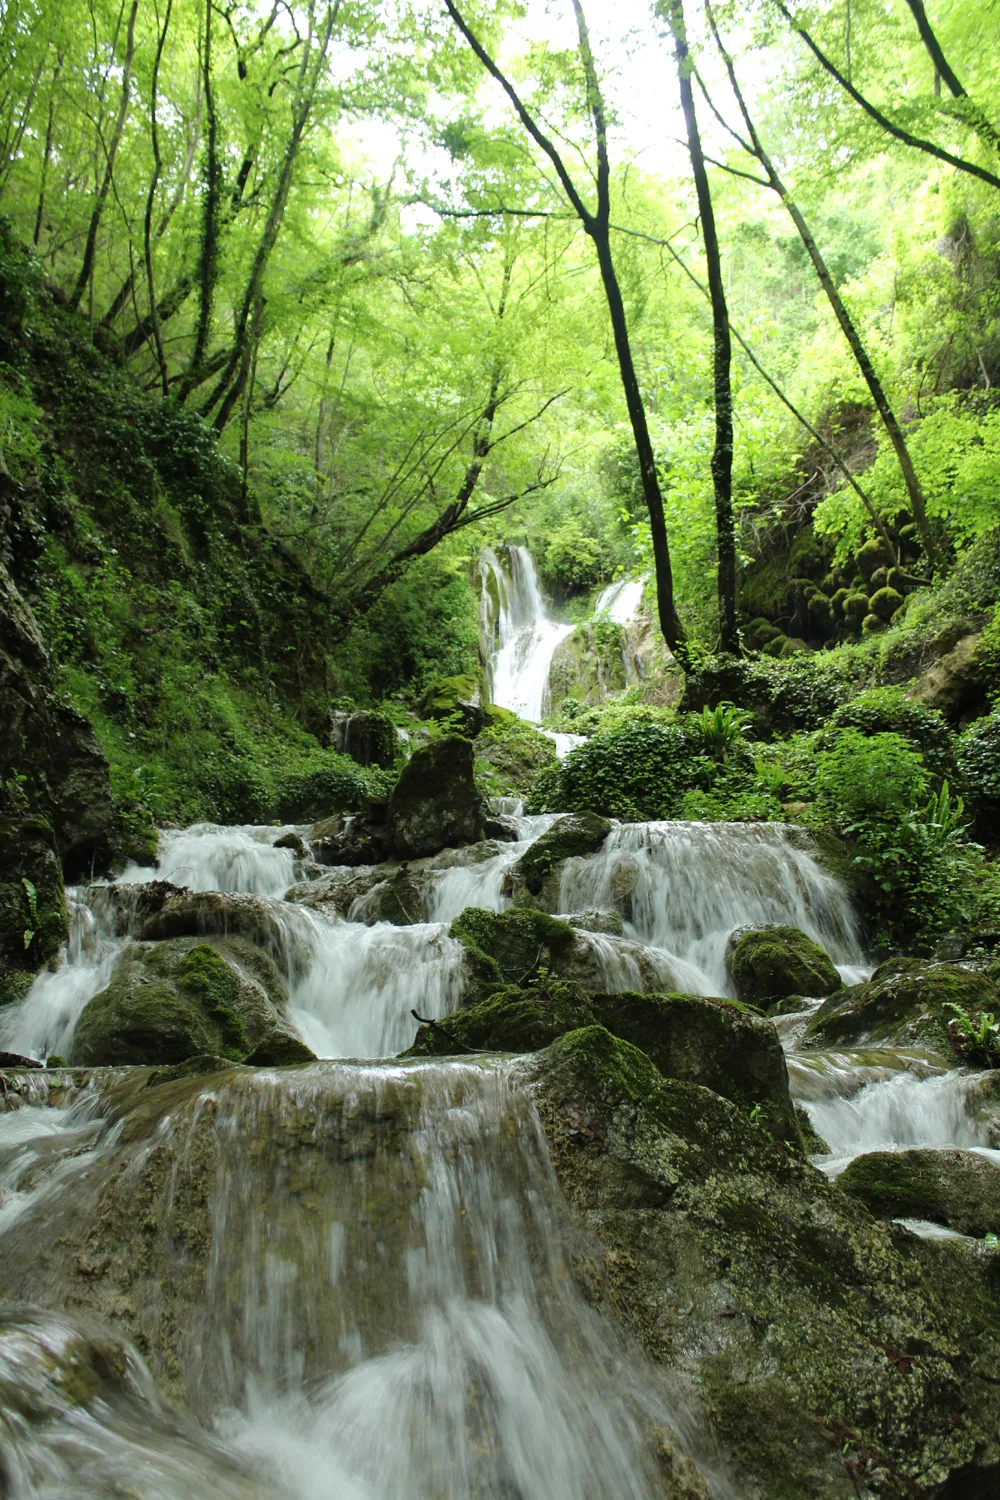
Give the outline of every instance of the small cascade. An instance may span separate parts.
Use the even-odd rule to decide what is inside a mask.
[[[127,1343],[94,1367],[118,1374],[121,1390],[94,1379],[97,1399],[76,1409],[80,1470],[92,1487],[61,1486],[73,1415],[69,1393],[50,1379],[44,1421],[24,1423],[5,1393],[20,1383],[0,1381],[0,1421],[15,1500],[117,1495],[116,1477],[140,1500],[270,1495],[277,1500],[470,1500],[653,1500],[661,1493],[656,1455],[665,1437],[674,1451],[697,1450],[697,1434],[678,1389],[627,1347],[584,1298],[570,1269],[569,1221],[533,1104],[507,1066],[452,1062],[386,1066],[338,1064],[285,1074],[246,1071],[192,1088],[159,1123],[153,1159],[141,1131],[108,1128],[88,1169],[95,1187],[78,1198],[64,1178],[60,1210],[45,1223],[52,1255],[37,1256],[36,1197],[3,1242],[10,1294],[34,1300],[73,1277],[100,1200],[142,1231],[148,1291],[124,1316],[152,1353],[154,1377],[170,1373],[204,1426],[200,1434],[163,1410],[143,1361]],[[24,1310],[19,1322],[0,1324],[0,1373],[17,1350],[28,1369],[80,1364],[87,1346],[78,1326]],[[0,1154],[22,1116],[74,1115],[30,1105],[0,1118]],[[140,1110],[111,1076],[104,1112]],[[729,1500],[731,1487],[707,1470],[713,1500]],[[44,1169],[54,1180],[68,1159],[69,1140]],[[99,1285],[90,1281],[77,1305],[100,1299]],[[145,1446],[137,1438],[144,1411],[150,1428]]]
[[[511,546],[508,550],[510,562],[509,577],[493,550],[485,548],[480,563],[482,582],[480,617],[483,652],[488,661],[489,701],[533,722],[541,721],[548,707],[549,668],[556,649],[575,627],[549,619],[541,593],[534,561],[527,547]]]
[[[798,927],[823,946],[840,965],[861,964],[860,942],[845,890],[819,866],[814,856],[796,843],[793,831],[780,825],[716,824],[657,822],[616,826],[598,855],[567,861],[562,878],[559,904],[564,912],[613,907],[624,912],[628,937],[654,947],[686,965],[690,987],[701,994],[729,994],[725,960],[726,945],[733,930],[744,925],[786,924]]]
[[[216,891],[239,892],[261,895],[282,895],[295,881],[295,853],[292,847],[274,847],[279,838],[302,831],[293,827],[223,826],[204,822],[185,829],[166,829],[161,832],[155,877],[196,892]],[[130,864],[118,879],[119,884],[145,883],[153,876],[149,868]]]
[[[435,876],[428,894],[428,913],[435,922],[450,922],[468,907],[473,906],[496,912],[506,909],[510,901],[504,890],[506,876],[536,838],[540,837],[556,820],[554,815],[526,816],[519,812],[507,815],[516,817],[519,838],[504,845],[496,856],[477,864],[452,868]]]
[[[646,580],[644,578],[637,580],[622,580],[606,586],[597,599],[594,609],[595,615],[604,615],[614,623],[624,626],[634,619],[639,609]]]

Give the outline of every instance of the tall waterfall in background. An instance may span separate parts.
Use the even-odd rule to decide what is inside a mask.
[[[509,549],[510,565],[509,577],[493,550],[485,548],[480,565],[483,582],[481,601],[481,637],[489,652],[488,681],[491,701],[529,721],[540,722],[548,707],[549,668],[556,649],[575,627],[549,619],[541,593],[533,557],[526,547],[512,545]]]

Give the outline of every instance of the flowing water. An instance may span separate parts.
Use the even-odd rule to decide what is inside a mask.
[[[542,597],[534,561],[527,547],[513,546],[508,549],[510,565],[509,575],[491,548],[483,551],[480,566],[483,582],[481,597],[481,636],[488,659],[489,701],[535,723],[546,715],[549,698],[549,671],[556,648],[573,630],[574,626],[550,620]]]
[[[646,579],[625,580],[610,584],[600,594],[594,608],[595,615],[604,615],[616,624],[625,625],[631,622],[638,612]]]

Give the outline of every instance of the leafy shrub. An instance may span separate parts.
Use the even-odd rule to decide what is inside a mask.
[[[956,767],[954,739],[948,726],[939,711],[906,697],[902,689],[895,686],[871,688],[836,709],[830,719],[830,730],[853,728],[868,736],[890,734],[902,737],[920,753],[928,771],[936,779],[955,779]]]
[[[959,739],[958,762],[966,786],[979,812],[986,817],[1000,816],[1000,708],[995,708],[990,714],[975,721]]]
[[[555,768],[540,775],[528,804],[531,812],[589,810],[620,818],[641,820],[674,817],[684,791],[699,784],[708,788],[715,768],[684,730],[675,725],[633,721],[592,738],[574,750]]]

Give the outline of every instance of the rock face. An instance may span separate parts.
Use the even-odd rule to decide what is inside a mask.
[[[875,1217],[927,1220],[977,1238],[1000,1229],[1000,1166],[976,1153],[957,1150],[918,1149],[899,1152],[872,1152],[854,1159],[837,1180],[839,1187],[861,1200]]]
[[[283,1015],[287,994],[274,966],[249,940],[230,937],[201,940],[188,938],[130,945],[121,957],[109,986],[87,1004],[76,1027],[70,1060],[73,1065],[174,1064],[204,1053],[241,1061],[251,1056],[260,1063],[313,1058]]]
[[[950,650],[936,661],[919,677],[908,694],[928,706],[939,710],[950,723],[956,724],[966,717],[972,717],[983,706],[987,680],[985,667],[980,659],[982,636],[978,632],[966,635]]]
[[[417,750],[404,768],[390,795],[387,822],[388,836],[393,852],[404,858],[417,858],[434,854],[445,848],[477,842],[484,834],[484,812],[473,774],[473,748],[471,742],[458,736],[448,736]]]
[[[590,812],[559,817],[549,829],[533,842],[514,867],[511,878],[515,888],[521,887],[533,895],[539,894],[547,880],[567,858],[574,856],[588,856],[600,849],[612,828],[610,820]]]
[[[68,919],[61,872],[52,827],[41,817],[26,814],[0,818],[0,981],[13,974],[33,971],[54,957],[67,940]]]
[[[94,863],[102,867],[110,858],[116,822],[107,761],[90,726],[74,711],[59,702],[52,691],[49,658],[36,622],[5,568],[0,564],[0,781],[15,775],[24,775],[33,810],[46,818],[54,829],[57,850],[68,874],[82,873]]]
[[[792,995],[814,998],[829,996],[843,986],[834,964],[822,948],[797,929],[788,925],[738,930],[732,934],[727,947],[726,964],[738,996],[745,1003],[767,1008]]]
[[[331,747],[349,756],[360,766],[377,766],[387,770],[393,766],[397,747],[395,728],[389,716],[378,711],[362,710],[349,713],[334,710],[330,716],[329,742]]]
[[[744,1111],[704,1087],[663,1077],[644,1053],[599,1026],[567,1034],[525,1064],[563,1189],[604,1248],[603,1263],[580,1269],[593,1293],[614,1306],[652,1358],[691,1374],[745,1492],[779,1500],[854,1500],[859,1493],[988,1497],[1000,1480],[999,1399],[990,1374],[1000,1353],[993,1299],[977,1273],[926,1277],[920,1243],[899,1229],[874,1222],[866,1209],[749,1121]]]
[[[845,1041],[852,1044],[919,1045],[945,1052],[949,1051],[949,1027],[955,1013],[945,1008],[954,1003],[969,1011],[998,1008],[998,989],[985,975],[951,964],[902,959],[887,962],[874,971],[870,982],[834,993],[815,1013],[804,1034],[805,1045],[824,1046]]]
[[[530,991],[508,985],[485,1000],[445,1018],[441,1029],[425,1026],[418,1033],[410,1056],[441,1056],[455,1050],[454,1041],[471,1051],[533,1052],[582,1027],[598,1025],[642,1050],[664,1076],[697,1084],[710,1089],[744,1108],[774,1139],[801,1144],[800,1125],[790,1097],[786,1065],[778,1036],[771,1024],[732,1001],[679,994],[590,994],[578,984],[555,980]]]

